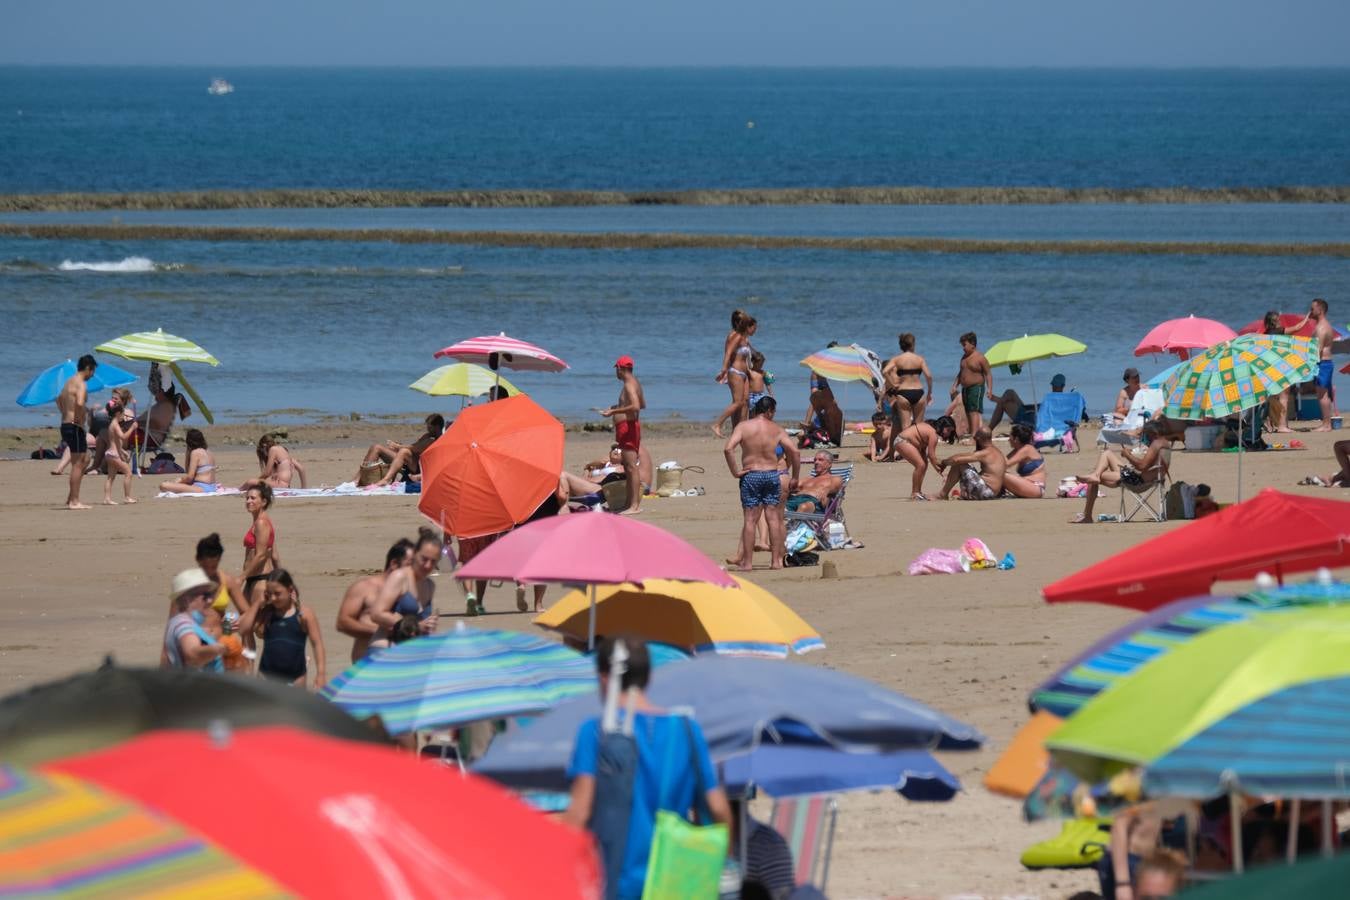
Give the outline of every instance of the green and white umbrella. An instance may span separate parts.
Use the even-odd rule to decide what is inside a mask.
[[[164,332],[162,328],[152,332],[143,332],[128,334],[96,346],[96,350],[129,359],[142,360],[166,364],[174,374],[176,381],[194,401],[208,423],[214,423],[213,415],[179,368],[178,362],[199,362],[218,367],[219,361],[200,346],[184,338]]]

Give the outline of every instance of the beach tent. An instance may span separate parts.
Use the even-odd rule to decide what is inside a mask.
[[[1042,593],[1047,602],[1096,602],[1148,611],[1180,598],[1208,592],[1215,581],[1251,579],[1264,570],[1281,579],[1286,573],[1350,565],[1350,504],[1341,500],[1291,495],[1267,488],[1251,499],[1157,537],[1045,587]]]

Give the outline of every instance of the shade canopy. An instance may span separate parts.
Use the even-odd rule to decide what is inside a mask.
[[[1304,321],[1305,313],[1281,313],[1279,319],[1280,328],[1290,328]],[[1242,335],[1251,334],[1263,334],[1265,330],[1264,317],[1251,322],[1239,329],[1238,333]],[[1314,335],[1317,322],[1310,320],[1293,335],[1296,336],[1310,338]],[[1344,337],[1344,331],[1336,329],[1337,337]]]
[[[762,745],[753,751],[728,758],[722,766],[722,786],[734,797],[743,796],[751,786],[776,798],[864,791],[896,791],[909,800],[939,802],[952,799],[961,789],[960,781],[926,751],[916,750],[889,753],[847,752],[824,746],[794,745]]]
[[[16,398],[17,404],[24,407],[34,407],[54,402],[68,380],[78,372],[75,361],[68,360],[48,368],[34,377]],[[128,385],[137,381],[137,376],[109,363],[99,363],[92,377],[86,383],[86,391],[91,394],[107,389]]]
[[[1315,364],[1311,343],[1304,337],[1247,334],[1210,348],[1175,368],[1161,387],[1166,397],[1163,414],[1173,418],[1196,419],[1227,416],[1264,403],[1269,398],[1312,377]]]
[[[98,345],[95,350],[131,359],[168,363],[184,361],[203,363],[218,367],[219,361],[200,346],[190,340],[164,332],[162,328],[152,332],[143,332],[128,334]]]
[[[564,433],[562,423],[527,396],[519,395],[461,411],[447,431],[421,454],[422,486],[418,509],[444,528],[445,533],[469,539],[502,532],[527,519],[551,493],[556,492],[563,462]]]
[[[836,345],[815,352],[800,361],[801,365],[828,379],[839,381],[860,381],[871,384],[874,377],[874,372],[866,350],[853,346]]]
[[[998,366],[1022,364],[1038,360],[1079,354],[1086,351],[1086,345],[1078,341],[1056,333],[1027,335],[1017,338],[1001,341],[992,346],[985,354],[990,366]]]
[[[456,363],[435,368],[411,384],[408,388],[433,396],[457,396],[471,398],[487,395],[494,386],[501,386],[510,396],[522,393],[513,384],[481,366],[468,363]]]
[[[461,579],[508,579],[530,583],[618,584],[644,584],[649,578],[707,582],[732,588],[737,583],[702,552],[668,531],[627,516],[594,513],[556,516],[535,521],[513,531],[479,553],[456,574]]]
[[[1084,706],[1045,742],[1056,762],[1092,784],[1118,770],[1132,766],[1146,766],[1216,722],[1256,700],[1290,686],[1310,681],[1350,676],[1350,606],[1266,613],[1207,632],[1149,663]]]
[[[749,580],[732,575],[736,586],[728,588],[708,583],[650,579],[641,587],[630,584],[604,586],[596,590],[596,631],[600,634],[628,634],[685,648],[695,652],[746,655],[785,656],[789,652],[801,653],[825,647],[820,635],[780,599]],[[568,635],[577,640],[587,640],[589,629],[590,594],[580,590],[568,593],[535,620],[536,625]]]
[[[1237,333],[1223,323],[1207,318],[1191,316],[1164,321],[1150,330],[1135,348],[1134,355],[1139,356],[1161,353],[1176,353],[1185,359],[1191,349],[1205,349],[1236,337]]]
[[[1042,593],[1047,602],[1094,601],[1148,612],[1178,598],[1206,593],[1215,581],[1249,579],[1263,571],[1279,576],[1289,573],[1350,565],[1350,504],[1341,500],[1285,494],[1268,487],[1252,498],[1144,542],[1044,588]]]
[[[463,362],[487,366],[492,369],[505,368],[517,370],[558,372],[568,368],[567,364],[560,358],[538,346],[501,334],[471,338],[438,350],[433,356],[440,358],[448,358]]]

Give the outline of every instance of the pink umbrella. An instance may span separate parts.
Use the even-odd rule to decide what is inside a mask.
[[[569,368],[564,361],[539,347],[507,336],[502,333],[496,336],[481,336],[469,339],[441,349],[433,355],[438,358],[448,357],[463,362],[484,365],[495,371],[501,366],[512,369],[557,372]]]
[[[724,587],[736,587],[736,582],[705,555],[678,537],[658,527],[620,515],[582,513],[542,519],[511,531],[476,556],[455,575],[462,580],[511,580],[533,583],[556,582],[591,585],[589,645],[594,645],[596,584],[642,583],[655,578],[712,583]]]
[[[1187,317],[1165,321],[1154,327],[1135,348],[1134,355],[1139,356],[1160,353],[1173,353],[1183,360],[1188,358],[1190,349],[1205,349],[1238,336],[1232,329],[1220,322],[1205,318],[1197,318],[1193,314]]]

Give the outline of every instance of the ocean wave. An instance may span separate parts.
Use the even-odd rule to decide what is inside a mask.
[[[157,271],[157,265],[150,259],[145,257],[131,256],[115,262],[106,262],[102,261],[92,262],[65,260],[56,268],[60,271],[86,271],[112,273],[143,273]]]

